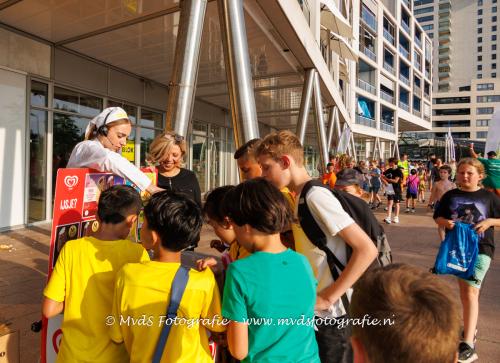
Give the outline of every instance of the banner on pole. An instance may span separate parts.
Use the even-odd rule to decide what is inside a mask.
[[[345,122],[337,149],[337,154],[345,154],[349,146],[349,145],[351,138],[351,130],[349,126]]]

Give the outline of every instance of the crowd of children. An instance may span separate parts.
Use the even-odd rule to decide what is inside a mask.
[[[63,312],[63,336],[57,362],[212,362],[208,335],[227,342],[231,356],[243,362],[428,362],[435,363],[471,362],[478,358],[474,346],[478,315],[479,291],[494,254],[493,228],[500,225],[500,198],[479,186],[486,173],[479,160],[462,159],[455,168],[457,188],[451,179],[452,168],[437,161],[428,165],[411,163],[405,154],[400,161],[390,157],[386,168],[375,161],[357,164],[347,158],[332,158],[320,182],[312,179],[304,166],[304,150],[297,136],[288,131],[280,131],[246,143],[234,153],[243,178],[242,184],[217,188],[208,193],[203,209],[182,194],[167,190],[156,193],[145,203],[140,245],[126,240],[143,206],[139,194],[129,186],[113,186],[102,193],[99,199],[97,217],[99,228],[92,236],[66,243],[59,255],[53,272],[44,291],[43,313],[48,319]],[[362,224],[328,188],[337,188],[362,198],[368,194],[367,201],[374,210],[382,204],[379,194],[382,188],[388,200],[385,223],[399,223],[400,204],[406,187],[406,212],[414,213],[417,202],[424,203],[427,180],[431,191],[430,201],[442,241],[458,220],[473,224],[480,238],[474,281],[459,279],[464,324],[461,342],[458,309],[446,284],[436,276],[409,265],[394,264],[376,269],[369,268],[380,253],[368,226]],[[211,246],[220,251],[225,272],[224,287],[218,285],[211,269],[217,262],[216,258],[200,259],[196,270],[181,265],[181,253],[197,242],[204,218],[219,239],[212,241]],[[352,319],[363,322],[366,317],[386,322],[382,324],[351,324]]]

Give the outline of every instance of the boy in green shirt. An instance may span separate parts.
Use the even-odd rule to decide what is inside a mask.
[[[224,293],[222,313],[225,318],[230,319],[228,327],[228,343],[231,354],[243,362],[281,362],[285,361],[319,363],[318,349],[313,326],[316,295],[316,280],[306,258],[285,247],[280,240],[280,231],[291,221],[291,212],[289,206],[282,193],[270,183],[260,177],[240,184],[228,193],[223,202],[223,207],[235,232],[238,241],[251,255],[230,264],[227,271]]]

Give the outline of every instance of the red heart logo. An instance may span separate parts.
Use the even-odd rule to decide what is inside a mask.
[[[64,184],[70,189],[77,185],[78,181],[78,177],[76,176],[66,176],[64,179]]]

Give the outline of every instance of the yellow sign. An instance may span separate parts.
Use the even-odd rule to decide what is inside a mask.
[[[122,156],[131,162],[134,162],[135,160],[135,142],[132,140],[127,140],[127,142],[126,146],[122,147]]]

